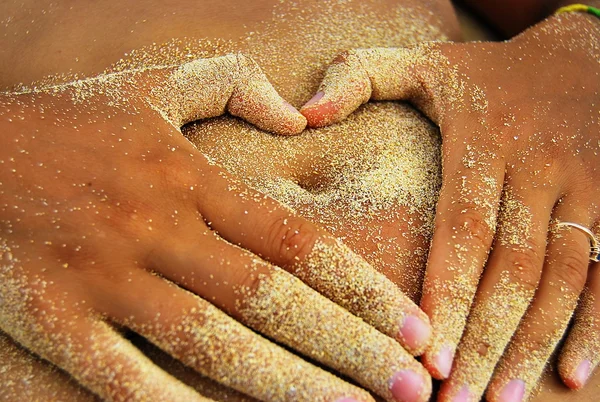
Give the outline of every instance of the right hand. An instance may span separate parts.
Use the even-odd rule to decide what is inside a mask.
[[[292,134],[302,131],[306,120],[279,97],[255,63],[242,56],[227,56],[178,66],[126,72],[21,94],[7,94],[0,99],[1,148],[0,199],[2,218],[0,225],[0,328],[28,349],[64,369],[93,392],[108,400],[202,400],[196,393],[155,366],[112,327],[113,322],[131,328],[189,366],[222,383],[262,400],[372,400],[369,394],[304,361],[240,325],[237,320],[337,370],[389,400],[426,401],[431,391],[430,377],[407,350],[416,355],[426,347],[431,328],[425,314],[381,274],[317,226],[297,216],[270,198],[250,189],[199,153],[177,130],[187,122],[229,112],[273,132]],[[271,263],[290,271],[330,301]]]
[[[321,127],[341,120],[367,100],[409,100],[440,127],[442,143],[442,181],[420,305],[431,319],[435,335],[421,360],[435,378],[446,380],[440,389],[440,400],[478,400],[485,393],[488,401],[528,399],[575,313],[575,324],[561,353],[559,371],[566,385],[581,388],[597,363],[600,338],[600,281],[596,280],[597,267],[590,263],[590,237],[576,229],[556,227],[557,222],[575,222],[594,229],[600,221],[600,211],[591,191],[600,170],[598,153],[600,81],[580,78],[599,75],[600,67],[595,49],[600,38],[599,19],[579,12],[551,17],[510,40],[502,43],[423,43],[410,48],[357,49],[338,55],[326,73],[318,94],[302,110],[310,126]]]

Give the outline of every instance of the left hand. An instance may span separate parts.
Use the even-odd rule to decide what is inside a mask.
[[[70,374],[81,384],[107,401],[177,400],[194,401],[206,400],[142,355],[111,325],[115,323],[137,332],[185,364],[222,383],[262,400],[339,401],[342,397],[372,402],[370,395],[258,335],[241,323],[349,376],[389,400],[427,400],[432,383],[425,369],[399,344],[404,341],[414,354],[425,346],[430,332],[426,315],[390,281],[321,228],[229,175],[182,136],[180,127],[193,120],[218,116],[228,112],[280,135],[302,132],[306,119],[281,99],[255,62],[240,54],[190,61],[180,66],[159,66],[99,76],[22,93],[0,94],[0,330],[31,351]],[[9,398],[21,395],[8,389]],[[349,310],[373,324],[367,324]]]
[[[445,380],[439,400],[478,400],[487,388],[488,401],[524,400],[536,385],[550,356],[566,329],[583,291],[581,305],[561,356],[559,370],[564,383],[573,388],[580,388],[600,359],[600,264],[589,265],[590,246],[588,237],[577,230],[555,228],[556,221],[576,222],[591,229],[600,222],[600,211],[593,195],[600,166],[600,47],[600,21],[582,13],[554,16],[505,43],[430,43],[407,49],[367,49],[350,51],[338,56],[326,74],[319,93],[301,109],[312,128],[338,122],[368,100],[409,100],[440,126],[443,144],[443,183],[438,204],[435,228],[420,307],[429,314],[435,334],[423,360],[434,377]]]

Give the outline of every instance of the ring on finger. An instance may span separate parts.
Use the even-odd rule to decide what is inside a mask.
[[[571,222],[558,222],[554,224],[556,228],[567,227],[574,228],[582,232],[588,236],[590,243],[590,253],[589,260],[593,262],[600,262],[600,244],[598,240],[592,231],[586,227],[577,223]]]

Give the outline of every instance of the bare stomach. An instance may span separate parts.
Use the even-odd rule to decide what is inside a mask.
[[[124,5],[108,1],[54,5],[31,2],[32,8],[3,5],[2,15],[15,15],[6,25],[7,35],[0,39],[0,86],[7,88],[21,83],[27,86],[50,75],[60,75],[50,80],[68,80],[72,75],[86,76],[143,65],[182,62],[192,59],[241,52],[255,59],[283,97],[296,106],[303,104],[315,92],[327,64],[339,51],[360,47],[397,47],[430,40],[458,39],[458,27],[449,3],[444,0],[418,1],[305,1],[294,4],[271,0],[227,1],[158,2],[154,7],[147,2]],[[327,129],[312,130],[294,138],[276,137],[262,132],[236,119],[227,117],[191,124],[183,132],[204,153],[255,187],[324,226],[383,272],[415,300],[419,298],[437,193],[440,183],[440,142],[437,129],[409,106],[389,103],[368,104],[345,122]],[[563,389],[550,375],[538,397],[549,401],[549,394]],[[73,382],[65,382],[63,389],[77,389]],[[46,370],[44,364],[37,362],[35,370]],[[592,392],[597,385],[591,384],[583,392]],[[77,399],[90,397],[77,392]],[[27,38],[16,44],[16,37]],[[572,394],[584,399],[585,394]]]

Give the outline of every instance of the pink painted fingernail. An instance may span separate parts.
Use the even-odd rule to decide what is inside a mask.
[[[393,376],[390,382],[390,389],[393,396],[398,402],[409,402],[421,400],[422,393],[425,386],[425,381],[420,375],[411,370],[401,370]]]
[[[469,402],[471,399],[470,393],[468,388],[465,384],[461,390],[452,400],[452,402]]]
[[[323,91],[319,91],[302,107],[309,107],[316,103],[323,98],[324,94],[324,92]]]
[[[583,360],[579,365],[575,371],[574,376],[574,380],[578,383],[579,387],[582,387],[587,381],[590,374],[591,362],[588,360]]]
[[[349,397],[345,397],[345,398],[340,399],[335,402],[361,402],[353,398]]]
[[[442,377],[447,378],[450,374],[452,368],[453,358],[454,358],[452,349],[448,346],[444,346],[441,350],[435,359],[435,364],[437,369],[439,373]]]
[[[501,402],[522,402],[525,392],[525,384],[522,380],[514,379],[510,381],[505,385],[500,394],[498,401]]]
[[[400,331],[401,337],[410,348],[417,349],[426,345],[431,333],[430,325],[414,315],[405,315]]]

